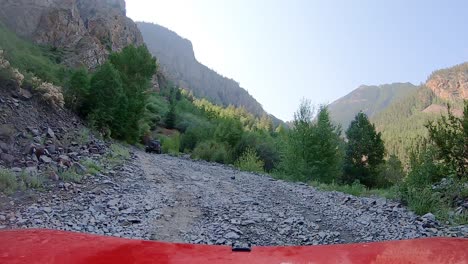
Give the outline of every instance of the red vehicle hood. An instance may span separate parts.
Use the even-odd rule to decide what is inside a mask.
[[[468,239],[444,238],[430,238],[398,241],[320,246],[277,246],[253,247],[251,252],[233,252],[229,246],[218,246],[183,244],[126,239],[52,230],[24,229],[20,230],[8,230],[0,231],[0,263],[6,264],[15,263],[67,263],[71,264],[80,263],[222,263],[387,263],[468,263]]]

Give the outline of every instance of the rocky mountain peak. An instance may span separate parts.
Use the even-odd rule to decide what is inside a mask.
[[[52,46],[63,51],[63,63],[72,66],[78,66],[82,65],[93,68],[105,61],[108,54],[112,51],[118,51],[130,44],[143,45],[143,39],[136,25],[133,21],[125,16],[126,12],[124,0],[105,0],[101,1],[89,0],[0,0],[1,7],[0,14],[0,21],[21,37],[29,39],[39,44]]]
[[[425,85],[432,90],[438,97],[443,99],[450,100],[468,99],[468,62],[449,68],[436,71],[429,77]]]

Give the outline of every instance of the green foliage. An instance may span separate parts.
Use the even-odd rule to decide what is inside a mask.
[[[120,144],[115,143],[110,146],[110,150],[107,154],[105,158],[105,163],[110,165],[112,167],[118,166],[122,164],[128,159],[132,156],[131,155],[128,149],[124,146]]]
[[[280,161],[280,155],[276,145],[277,140],[268,133],[262,130],[258,131],[244,132],[241,139],[234,150],[234,159],[241,156],[247,149],[254,149],[259,156],[260,160],[264,163],[264,170],[268,172],[272,171]]]
[[[455,174],[460,179],[464,178],[468,180],[468,100],[465,101],[464,118],[457,118],[451,111],[450,106],[448,106],[448,112],[447,116],[443,116],[436,122],[429,122],[426,126],[429,132],[429,138],[437,150],[437,161],[441,162],[449,174]]]
[[[13,67],[17,68],[24,73],[28,72],[33,73],[38,77],[45,81],[51,82],[57,84],[63,84],[69,72],[63,66],[58,64],[62,51],[58,49],[50,47],[40,47],[18,37],[12,32],[7,29],[4,25],[0,23],[0,49],[3,49],[5,58],[10,62]]]
[[[147,115],[148,111],[157,111],[157,100],[147,100],[152,96],[148,93],[150,86],[150,80],[156,69],[156,63],[154,59],[144,46],[137,47],[129,46],[118,53],[111,53],[108,62],[99,67],[90,79],[85,70],[78,70],[71,76],[66,93],[67,104],[70,108],[83,116],[87,116],[92,125],[106,135],[110,132],[110,136],[132,143],[137,142],[140,137],[149,131],[159,120]]]
[[[234,165],[241,170],[250,172],[254,172],[263,173],[264,171],[264,163],[257,154],[255,150],[251,148],[247,148],[244,152],[235,163]]]
[[[441,206],[440,199],[440,194],[436,193],[431,190],[430,186],[425,186],[421,188],[410,186],[404,190],[404,199],[408,204],[411,210],[418,214],[425,214],[430,212],[435,213],[438,211]]]
[[[343,143],[339,136],[341,133],[340,128],[334,125],[330,119],[327,107],[324,106],[320,107],[316,120],[317,121],[313,121],[314,111],[308,101],[303,101],[295,115],[294,127],[290,132],[284,145],[283,157],[280,168],[284,173],[289,174],[296,180],[307,182],[312,180],[329,183],[340,180],[342,174],[341,170],[343,153]]]
[[[347,95],[334,102],[329,105],[330,114],[334,121],[341,125],[342,127],[347,128],[358,112],[362,111],[370,118],[385,110],[391,104],[402,100],[418,88],[418,87],[410,83],[391,83],[393,84],[388,84],[373,86],[362,85]]]
[[[110,130],[113,137],[122,137],[125,132],[119,121],[123,121],[119,115],[123,108],[125,108],[126,98],[123,93],[123,85],[119,73],[111,63],[105,63],[96,71],[91,80],[89,96],[87,100],[90,106],[90,112],[88,113],[88,117],[92,124],[100,131],[106,130]]]
[[[376,129],[382,133],[382,138],[385,143],[385,147],[388,153],[396,155],[402,162],[406,166],[409,162],[409,155],[411,147],[421,139],[427,136],[428,132],[425,126],[427,122],[435,120],[440,117],[438,113],[423,111],[432,104],[442,106],[445,102],[436,96],[431,89],[421,86],[418,90],[411,92],[408,96],[401,100],[395,102],[388,107],[382,112],[373,117],[372,120],[375,123]]]
[[[64,93],[66,107],[77,113],[84,118],[89,111],[89,107],[87,101],[89,97],[90,89],[90,76],[85,68],[80,68],[72,74],[69,80]]]
[[[383,158],[385,150],[383,142],[381,138],[381,134],[375,131],[375,126],[369,122],[368,117],[363,113],[361,112],[356,115],[355,119],[351,122],[350,126],[346,132],[347,140],[346,155],[344,163],[344,182],[351,183],[358,180],[367,187],[376,187],[379,185],[378,172],[378,166],[384,162]]]
[[[380,182],[376,185],[380,186],[384,186],[393,185],[397,184],[401,182],[405,176],[402,165],[401,161],[394,155],[390,155],[390,157],[385,162],[381,164],[380,168],[378,169],[379,173],[379,180]]]
[[[39,189],[43,187],[44,182],[44,178],[42,174],[36,174],[38,173],[30,174],[25,171],[22,171],[22,172],[20,175],[21,182],[24,187],[28,188]]]
[[[161,138],[162,149],[163,153],[166,153],[174,155],[178,155],[180,151],[180,133],[177,132],[170,136],[166,136],[162,137]]]
[[[0,168],[0,191],[6,194],[10,194],[14,192],[18,188],[18,184],[16,178],[16,176],[10,171],[6,169]]]
[[[356,196],[361,196],[368,197],[375,196],[384,197],[388,199],[398,199],[399,195],[398,187],[394,186],[389,188],[378,188],[370,189],[356,181],[351,184],[338,184],[334,182],[328,184],[315,181],[310,182],[310,184],[315,187],[321,190],[326,191],[336,191],[345,193],[350,194]]]
[[[84,176],[79,174],[72,168],[69,169],[59,174],[60,179],[67,182],[82,183]]]
[[[93,175],[99,173],[103,171],[103,169],[101,165],[98,162],[88,158],[89,159],[84,159],[81,163],[86,169],[88,173]]]
[[[230,158],[225,144],[220,143],[213,140],[209,140],[202,142],[198,143],[194,150],[193,149],[192,158],[198,159],[202,159],[208,161],[220,163],[228,163],[230,160]]]
[[[165,119],[165,123],[167,128],[172,129],[175,127],[176,121],[176,117],[175,106],[176,105],[172,104],[171,105],[168,112],[167,113]]]
[[[243,132],[242,125],[240,121],[236,119],[232,119],[225,118],[221,119],[215,131],[215,139],[221,142],[228,144],[232,148],[236,146],[242,137]]]
[[[185,132],[182,136],[181,143],[181,149],[185,151],[191,151],[194,149],[198,142],[202,142],[207,140],[213,137],[213,132],[214,127],[211,123],[204,121],[199,121],[188,127]]]

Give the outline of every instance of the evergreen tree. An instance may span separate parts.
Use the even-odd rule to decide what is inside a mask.
[[[113,65],[109,63],[104,63],[94,74],[90,83],[90,95],[88,99],[91,109],[88,117],[92,124],[102,131],[112,130],[114,136],[122,133],[116,125],[118,109],[124,109],[128,106],[121,100],[126,97],[124,95],[122,81],[119,72],[115,69]],[[117,128],[117,131],[113,128]]]
[[[89,95],[90,83],[90,77],[86,69],[87,68],[80,68],[72,74],[68,83],[65,92],[65,102],[67,107],[81,116],[84,117],[88,114],[89,110],[89,106],[87,104],[87,100]]]
[[[165,122],[166,126],[168,129],[172,129],[174,128],[176,123],[176,118],[175,105],[173,102],[170,106],[170,108],[166,116]]]
[[[309,142],[308,150],[310,154],[309,161],[307,162],[311,168],[312,179],[327,183],[340,180],[342,172],[342,161],[343,157],[341,139],[340,140],[341,129],[331,122],[329,112],[327,106],[322,106],[319,111],[316,123],[313,124],[311,138]]]
[[[359,112],[351,123],[346,133],[348,141],[346,149],[346,155],[344,163],[344,181],[347,183],[352,183],[356,180],[369,187],[375,187],[378,183],[378,166],[384,162],[383,158],[385,150],[383,142],[381,138],[381,134],[376,132],[374,125],[370,123],[366,114]]]
[[[468,100],[465,100],[464,115],[462,118],[456,117],[452,112],[450,106],[448,106],[448,116],[443,116],[436,122],[429,122],[426,126],[429,132],[429,139],[431,143],[433,143],[436,148],[438,163],[442,163],[445,169],[447,174],[455,174],[459,179],[468,178],[468,104]]]

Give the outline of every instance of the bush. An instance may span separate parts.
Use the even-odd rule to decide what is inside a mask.
[[[314,181],[309,184],[316,187],[321,190],[326,191],[337,191],[349,194],[356,196],[364,196],[368,197],[371,196],[375,196],[384,197],[388,199],[399,199],[399,190],[397,186],[393,186],[390,188],[380,188],[370,189],[356,181],[350,185],[341,185],[333,182],[329,184],[323,183],[316,181]]]
[[[81,116],[85,117],[90,110],[88,105],[87,100],[89,96],[90,82],[90,76],[85,68],[81,68],[73,73],[69,80],[64,93],[65,101],[67,107]]]
[[[388,187],[388,186],[400,183],[403,179],[405,175],[403,169],[401,161],[394,155],[391,155],[388,160],[387,160],[382,164],[378,170],[379,172],[378,186],[383,186]]]
[[[430,186],[427,186],[420,188],[412,186],[406,186],[402,191],[402,199],[408,204],[409,208],[415,212],[415,213],[420,215],[425,214],[430,212],[433,213],[437,213],[442,206],[440,201],[441,197],[439,193],[432,191]]]
[[[10,194],[14,192],[18,187],[18,182],[17,184],[16,176],[10,171],[6,169],[0,169],[0,191],[6,194]]]
[[[93,175],[101,172],[103,169],[97,162],[93,160],[88,158],[89,159],[85,159],[80,163],[85,167],[86,167],[88,173]]]
[[[44,178],[43,175],[39,174],[30,174],[28,175],[24,170],[21,174],[21,179],[23,184],[28,188],[38,189],[42,187],[44,182]]]
[[[192,158],[198,159],[202,159],[208,161],[222,163],[228,163],[229,159],[229,155],[225,145],[212,140],[208,140],[197,144],[197,145],[192,154]]]
[[[106,163],[110,164],[111,168],[122,164],[123,162],[131,157],[129,150],[125,147],[119,144],[112,144],[110,147],[110,152],[107,154],[106,159]]]
[[[236,167],[244,171],[263,173],[264,173],[264,163],[259,157],[254,149],[250,148],[249,148],[245,150],[245,151],[234,164]]]
[[[162,149],[163,153],[167,153],[173,155],[178,155],[180,151],[180,133],[177,132],[170,136],[165,136],[161,137],[161,141]]]
[[[276,166],[280,161],[280,155],[276,148],[274,140],[268,133],[261,131],[255,132],[244,132],[244,133],[240,141],[236,147],[234,153],[234,159],[238,159],[249,147],[255,150],[259,157],[264,163],[264,170],[268,172],[273,171]]]

